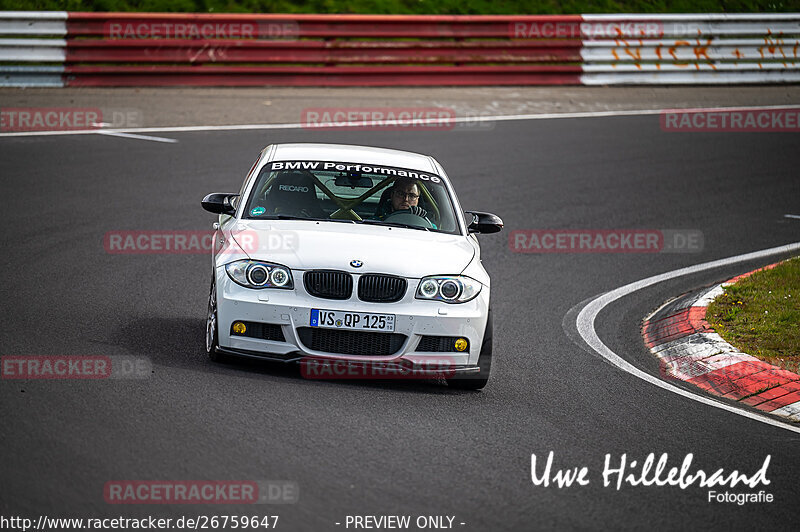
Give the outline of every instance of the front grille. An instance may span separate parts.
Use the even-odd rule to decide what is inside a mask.
[[[233,323],[231,326],[231,330],[230,334],[236,336],[241,336],[257,338],[267,340],[282,342],[286,341],[280,325],[267,323],[253,322],[244,321],[246,329],[243,334],[238,334],[233,331]]]
[[[352,277],[349,273],[340,271],[318,270],[313,271],[309,271],[304,274],[304,284],[307,292],[313,296],[321,298],[339,300],[349,299],[352,293],[353,285],[353,281]]]
[[[399,301],[405,294],[407,286],[406,279],[394,276],[381,274],[365,274],[360,277],[358,285],[358,296],[360,300],[370,302],[378,302],[385,303]]]
[[[360,356],[386,356],[394,354],[401,349],[406,339],[405,335],[394,333],[363,332],[359,331],[326,329],[311,327],[301,327],[297,329],[299,340],[309,349],[322,352]]]
[[[423,336],[420,341],[416,350],[418,352],[458,352],[455,348],[455,343],[458,337],[430,336]],[[465,351],[468,351],[468,346]]]

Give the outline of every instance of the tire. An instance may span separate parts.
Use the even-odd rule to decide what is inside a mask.
[[[221,363],[226,361],[227,357],[223,354],[217,351],[218,345],[218,330],[217,307],[216,286],[215,279],[212,279],[209,296],[208,305],[206,329],[206,350],[207,354],[212,361]]]
[[[493,330],[491,308],[487,317],[487,322],[478,362],[480,369],[480,373],[454,377],[448,379],[448,386],[456,389],[467,390],[478,390],[484,388],[488,382],[491,370],[492,348],[492,338]]]

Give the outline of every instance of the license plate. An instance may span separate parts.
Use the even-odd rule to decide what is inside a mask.
[[[338,311],[315,309],[311,309],[310,326],[315,327],[338,329],[359,330],[393,332],[395,329],[395,315]]]

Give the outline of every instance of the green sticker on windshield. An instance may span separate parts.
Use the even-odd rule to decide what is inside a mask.
[[[253,216],[259,216],[265,213],[266,209],[263,207],[256,207],[251,210],[250,214]]]

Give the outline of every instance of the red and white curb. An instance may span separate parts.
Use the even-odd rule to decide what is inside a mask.
[[[659,358],[662,375],[669,379],[680,380],[699,387],[712,394],[737,401],[763,411],[795,421],[800,421],[800,375],[769,364],[738,350],[715,333],[705,319],[707,307],[715,298],[723,293],[723,287],[755,272],[751,272],[734,278],[707,291],[668,302],[645,319],[642,332],[645,343],[654,355]]]

